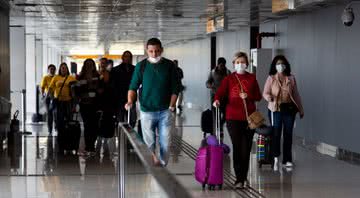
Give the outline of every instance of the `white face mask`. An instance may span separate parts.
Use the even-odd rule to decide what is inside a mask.
[[[161,59],[163,57],[159,56],[155,58],[149,57],[148,60],[152,63],[158,63]]]
[[[247,65],[245,64],[235,64],[235,69],[238,74],[242,74],[246,72],[245,71],[247,67]]]
[[[285,65],[283,64],[277,64],[276,67],[276,69],[278,73],[282,73],[285,69]]]
[[[108,65],[106,68],[107,71],[111,71],[112,67],[111,65]]]

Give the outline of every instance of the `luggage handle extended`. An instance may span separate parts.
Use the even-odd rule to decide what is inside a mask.
[[[216,107],[216,116],[215,121],[216,121],[215,125],[215,129],[216,137],[220,146],[221,143],[221,139],[220,135],[221,137],[220,124],[220,112],[219,107]]]
[[[130,115],[131,111],[130,107],[127,111],[127,123],[130,127]]]

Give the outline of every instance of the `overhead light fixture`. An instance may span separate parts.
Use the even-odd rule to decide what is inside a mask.
[[[40,4],[32,3],[19,3],[15,4],[16,6],[25,7],[25,6],[28,7],[34,7],[39,5]]]

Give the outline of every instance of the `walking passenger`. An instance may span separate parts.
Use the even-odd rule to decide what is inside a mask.
[[[174,64],[175,64],[178,77],[179,83],[178,81],[179,85],[179,91],[178,98],[176,104],[176,109],[177,107],[176,112],[179,114],[181,114],[182,110],[183,92],[185,89],[184,85],[182,84],[182,80],[184,77],[183,70],[179,67],[178,62],[178,60],[173,60]]]
[[[135,67],[132,63],[132,59],[133,55],[130,51],[125,51],[122,56],[122,63],[119,65],[113,68],[111,72],[111,80],[110,80],[113,88],[114,94],[114,107],[116,110],[116,114],[120,122],[124,122],[127,115],[127,111],[124,107],[127,102],[127,95],[132,76],[135,69]],[[134,104],[131,109],[131,115],[130,124],[133,128],[135,126],[137,117],[136,112],[136,105]]]
[[[97,138],[98,126],[98,118],[97,114],[98,108],[98,94],[100,87],[100,76],[96,69],[96,65],[93,59],[85,59],[82,69],[78,77],[78,82],[74,85],[75,93],[77,99],[80,106],[80,111],[84,126],[85,151],[79,154],[84,155],[88,155],[92,156],[95,155],[95,142]]]
[[[99,71],[101,84],[101,88],[99,92],[99,136],[102,138],[99,138],[97,143],[99,144],[101,139],[104,138],[111,138],[114,136],[115,130],[115,124],[116,118],[115,114],[116,110],[114,107],[115,106],[114,101],[114,90],[110,81],[112,67],[108,63],[108,59],[104,58],[100,58],[100,69]]]
[[[76,82],[76,79],[70,75],[68,67],[66,63],[61,63],[59,69],[59,74],[54,77],[51,82],[49,88],[50,93],[53,93],[54,95],[53,103],[56,103],[57,121],[58,138],[59,152],[63,153],[64,149],[64,145],[66,142],[66,140],[60,139],[65,132],[65,123],[67,120],[71,120],[73,105],[71,89],[71,85]]]
[[[225,58],[221,57],[217,59],[217,66],[210,72],[206,85],[211,91],[211,105],[214,101],[214,97],[216,93],[218,88],[225,77],[231,74],[230,70],[228,70],[226,66],[226,62]],[[225,122],[225,104],[226,103],[222,102],[220,107],[220,125],[221,137],[223,137],[223,126]],[[215,110],[216,109],[212,108],[213,116],[213,123],[215,123]]]
[[[47,113],[47,122],[48,130],[49,134],[51,134],[53,129],[53,125],[54,121],[57,122],[54,120],[55,114],[55,108],[50,108],[50,102],[53,97],[50,93],[49,90],[49,86],[51,82],[51,81],[55,75],[56,70],[56,66],[52,64],[51,63],[48,67],[48,74],[42,78],[41,85],[40,84],[42,96],[45,98],[45,102]],[[55,127],[56,129],[56,124]]]
[[[128,101],[125,107],[128,111],[136,100],[136,92],[140,85],[142,85],[142,91],[140,99],[141,110],[140,115],[142,130],[145,142],[151,151],[154,164],[157,165],[167,166],[169,155],[170,130],[174,127],[174,114],[176,102],[179,89],[175,65],[172,61],[162,57],[163,48],[160,40],[156,38],[152,38],[148,40],[146,47],[148,58],[138,63],[135,70],[130,86],[128,94]],[[160,153],[159,159],[155,152],[156,144],[156,129],[159,135]]]
[[[249,64],[246,53],[240,52],[235,54],[233,61],[235,72],[225,77],[217,91],[215,96],[213,105],[216,107],[220,107],[224,98],[227,98],[227,103],[225,104],[226,112],[226,121],[229,134],[230,135],[233,147],[233,165],[236,175],[236,179],[234,186],[238,188],[243,188],[246,180],[247,182],[247,177],[249,166],[250,154],[254,132],[254,130],[249,130],[248,125],[246,111],[247,109],[249,115],[256,110],[255,102],[260,101],[262,97],[260,91],[256,76],[247,72],[246,70]]]
[[[302,105],[301,98],[297,88],[295,76],[291,74],[291,69],[288,60],[282,55],[278,55],[273,60],[270,69],[269,76],[266,81],[263,93],[264,99],[268,102],[269,116],[272,121],[274,129],[273,134],[272,147],[274,159],[274,170],[277,171],[279,167],[280,146],[281,137],[283,133],[283,155],[282,164],[289,168],[293,167],[292,150],[292,142],[293,130],[296,114],[300,112],[300,118],[304,118],[304,111]]]

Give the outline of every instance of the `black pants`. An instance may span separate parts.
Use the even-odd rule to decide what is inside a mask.
[[[273,154],[274,157],[279,157],[281,154],[280,149],[281,139],[282,134],[283,136],[283,158],[282,163],[284,164],[287,162],[292,162],[292,148],[293,130],[295,119],[296,113],[284,112],[273,112],[274,126],[272,146]],[[271,121],[271,111],[269,111],[269,116]]]
[[[247,121],[227,120],[227,126],[231,139],[233,146],[233,166],[235,171],[236,177],[238,181],[243,182],[246,180],[248,172],[249,167],[250,155],[251,150],[254,131],[248,129],[248,125]]]
[[[45,100],[46,108],[48,117],[47,115],[47,122],[48,130],[51,134],[53,128],[53,124],[55,121],[55,128],[57,128],[56,119],[56,113],[55,109],[52,109],[52,110],[49,108],[50,104],[50,99],[51,101],[50,97],[47,97]]]
[[[83,120],[84,128],[85,149],[85,150],[89,152],[94,152],[95,150],[95,142],[97,138],[98,132],[98,121],[97,109],[95,105],[91,104],[80,104],[80,112]]]
[[[71,120],[71,115],[72,105],[71,101],[59,101],[56,108],[57,117],[56,119],[58,134],[58,139],[59,150],[60,152],[64,150],[64,145],[66,142],[66,140],[62,138],[64,133],[65,133],[65,124],[67,120]]]
[[[63,131],[64,129],[66,120],[70,120],[71,118],[71,107],[72,109],[71,102],[69,101],[59,101],[56,108],[57,116],[57,123],[58,131]]]

